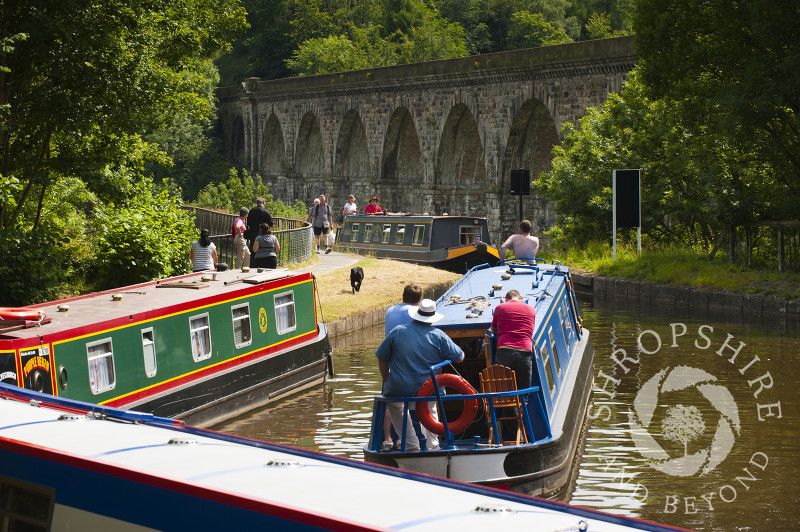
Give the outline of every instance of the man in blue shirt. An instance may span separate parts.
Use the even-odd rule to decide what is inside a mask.
[[[436,311],[435,302],[429,299],[423,299],[418,307],[409,307],[409,315],[412,319],[411,323],[394,327],[378,348],[376,353],[383,382],[383,395],[390,397],[406,397],[415,396],[418,390],[430,377],[430,366],[444,361],[461,362],[465,356],[463,352],[443,331],[431,325],[444,317]],[[398,432],[403,428],[403,402],[388,403],[392,423]],[[406,450],[419,449],[419,438],[415,430],[406,431]],[[422,428],[422,434],[426,439],[428,448],[432,449],[438,447],[438,437]],[[428,404],[431,412],[436,417],[435,401]],[[411,426],[411,415],[407,424]],[[413,402],[408,408],[414,408]]]
[[[398,325],[403,325],[414,321],[409,314],[409,308],[418,306],[422,298],[423,292],[420,286],[416,284],[410,284],[405,286],[401,303],[394,305],[387,310],[385,317],[385,336],[388,336],[391,331]]]

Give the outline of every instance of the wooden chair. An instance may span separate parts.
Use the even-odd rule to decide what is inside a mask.
[[[495,417],[498,429],[498,439],[501,444],[506,445],[528,443],[524,428],[523,409],[519,396],[513,396],[484,399],[486,420],[489,427],[489,439],[490,443],[494,442],[494,428],[491,416],[491,405],[495,410]],[[500,365],[491,365],[482,371],[480,375],[481,393],[505,392],[517,390],[515,373],[511,368]],[[516,440],[503,440],[502,421],[517,421]],[[505,408],[512,415],[499,416],[496,411],[500,408]]]

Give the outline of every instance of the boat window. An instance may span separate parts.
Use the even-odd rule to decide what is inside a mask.
[[[414,227],[412,245],[418,246],[423,244],[425,227],[424,225],[416,225]]]
[[[41,486],[4,477],[0,477],[0,530],[20,530],[36,532],[44,532],[48,530],[52,519],[52,513],[54,501],[54,490]]]
[[[194,361],[197,362],[210,358],[211,354],[211,344],[209,318],[208,312],[201,315],[195,316],[190,318],[190,337],[192,353]]]
[[[561,375],[561,371],[558,346],[555,340],[553,329],[554,328],[550,327],[549,332],[549,338],[551,347],[553,351],[554,359],[554,363],[556,374],[560,379]]]
[[[352,223],[351,236],[351,242],[358,242],[359,225],[358,223]]]
[[[249,303],[244,304],[232,307],[232,316],[234,343],[236,348],[241,348],[252,344],[251,323],[249,309]]]
[[[279,335],[292,331],[296,329],[296,319],[294,297],[293,292],[288,292],[274,295],[275,317],[276,327]]]
[[[396,244],[403,244],[405,239],[405,226],[404,224],[400,224],[397,229],[395,241]]]
[[[565,313],[565,309],[563,306],[563,300],[562,302],[562,306],[558,308],[559,321],[561,325],[562,332],[564,341],[567,347],[568,354],[569,352],[569,340],[567,334],[566,326],[565,321],[565,314],[568,318],[568,313]]]
[[[562,323],[566,331],[570,332],[570,337],[565,336],[565,340],[569,345],[570,340],[569,338],[574,336],[573,332],[573,328],[572,321],[570,317],[570,314],[567,308],[566,301],[562,299],[562,305],[563,313],[566,318]]]
[[[551,397],[554,395],[555,389],[555,384],[551,368],[551,360],[552,358],[546,341],[542,343],[541,350],[542,359],[545,377],[547,382],[549,393]]]
[[[373,228],[373,224],[365,224],[365,227],[364,242],[370,242],[371,240]]]
[[[460,226],[459,233],[459,239],[460,245],[469,245],[477,243],[481,239],[482,227],[479,225],[474,225],[470,226]]]
[[[152,377],[156,375],[157,369],[154,335],[153,328],[141,329],[145,373],[147,377]]]
[[[391,230],[392,228],[391,224],[385,224],[383,228],[383,234],[382,243],[387,244],[385,243],[389,243],[390,239]]]
[[[101,340],[86,344],[87,350],[88,366],[90,385],[92,394],[96,395],[115,388],[115,373],[112,342],[111,338]]]

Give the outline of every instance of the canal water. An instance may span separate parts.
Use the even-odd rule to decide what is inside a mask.
[[[800,338],[796,329],[777,322],[746,323],[721,317],[677,316],[673,309],[622,307],[583,300],[581,310],[584,326],[590,329],[595,347],[595,385],[585,446],[576,465],[576,480],[562,500],[581,506],[697,530],[720,531],[763,531],[795,528],[800,497]],[[214,427],[222,431],[358,459],[368,438],[373,396],[380,392],[380,376],[373,352],[384,336],[382,326],[338,338],[334,346],[336,376],[323,385]]]

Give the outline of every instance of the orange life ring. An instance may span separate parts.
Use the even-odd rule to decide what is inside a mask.
[[[39,310],[28,308],[22,308],[0,307],[0,320],[32,320],[37,321],[41,319],[45,316],[44,312]]]
[[[464,409],[459,418],[452,422],[448,422],[448,428],[451,433],[461,433],[473,422],[478,406],[477,398],[472,400],[464,400]],[[437,376],[437,381],[440,388],[451,388],[457,391],[459,395],[472,395],[476,393],[475,389],[463,378],[454,374],[441,374]],[[434,419],[428,407],[428,402],[417,402],[416,409],[419,422],[431,432],[440,435],[445,435],[444,424]],[[429,379],[421,386],[416,397],[427,397],[435,395],[433,380]]]

